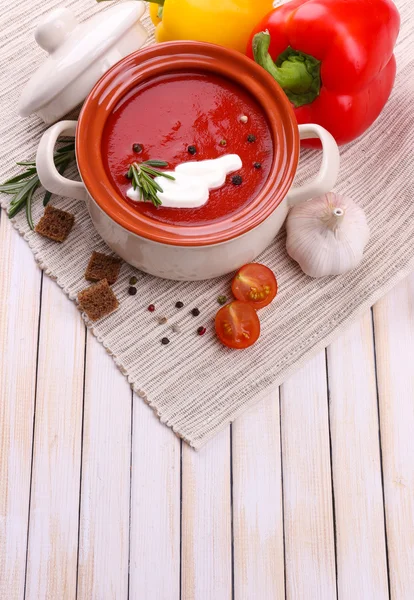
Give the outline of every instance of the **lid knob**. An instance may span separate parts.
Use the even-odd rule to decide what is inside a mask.
[[[36,28],[35,34],[35,38],[38,45],[49,53],[51,53],[59,47],[65,40],[70,33],[77,27],[78,23],[72,12],[66,8],[57,8],[46,15]]]

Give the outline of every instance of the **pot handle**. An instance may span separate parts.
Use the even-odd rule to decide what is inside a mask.
[[[331,191],[337,180],[339,171],[340,159],[339,149],[335,140],[331,134],[324,128],[316,124],[303,124],[298,126],[299,130],[300,139],[306,139],[318,137],[321,141],[322,145],[322,163],[318,174],[314,180],[290,191],[287,196],[288,205],[293,206],[304,201],[306,201]]]
[[[43,135],[39,144],[36,156],[36,166],[39,179],[42,185],[46,190],[55,194],[80,200],[86,201],[88,195],[84,183],[71,180],[62,176],[58,171],[54,162],[54,148],[58,138],[62,135],[74,137],[76,133],[77,121],[69,120],[65,120],[52,125]]]

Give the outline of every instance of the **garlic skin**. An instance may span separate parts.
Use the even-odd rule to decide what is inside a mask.
[[[362,260],[365,247],[369,239],[370,231],[364,211],[352,199],[330,192],[324,195],[294,206],[290,211],[286,222],[287,238],[286,246],[288,254],[299,264],[304,273],[314,278],[343,274],[355,268]]]

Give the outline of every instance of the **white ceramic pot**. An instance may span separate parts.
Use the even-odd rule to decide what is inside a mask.
[[[58,173],[53,160],[54,146],[59,136],[75,136],[77,121],[62,121],[49,128],[42,137],[37,153],[36,162],[40,181],[45,188],[54,193],[86,202],[93,224],[100,235],[112,250],[127,262],[143,271],[159,277],[176,280],[200,280],[214,278],[237,270],[242,265],[253,261],[273,240],[285,221],[289,208],[298,203],[330,191],[335,184],[338,176],[340,159],[337,145],[330,133],[318,125],[310,124],[299,126],[300,139],[319,138],[322,144],[322,162],[319,172],[314,180],[298,188],[293,188],[269,216],[257,226],[245,233],[227,241],[216,244],[201,246],[183,246],[164,244],[139,236],[120,225],[105,212],[100,207],[82,182],[71,181]]]
[[[283,91],[266,71],[242,54],[218,46],[196,42],[174,42],[151,46],[124,59],[103,76],[86,100],[78,121],[61,121],[45,131],[38,149],[36,163],[41,184],[49,191],[86,202],[95,228],[108,245],[127,262],[143,271],[159,277],[176,280],[202,280],[216,277],[235,271],[244,264],[253,261],[273,240],[285,220],[290,206],[330,191],[335,184],[339,168],[339,152],[335,140],[326,130],[316,124],[297,125],[293,110]],[[274,144],[274,154],[270,174],[256,197],[238,213],[211,225],[186,227],[158,222],[132,208],[114,187],[105,167],[101,152],[101,142],[107,118],[122,99],[130,90],[154,77],[184,69],[211,72],[230,78],[253,96],[260,105],[267,120]],[[319,137],[322,148],[322,161],[320,169],[314,180],[301,187],[291,189],[298,165],[300,140]],[[60,135],[76,136],[76,156],[82,182],[71,181],[56,172],[53,157],[54,147]]]

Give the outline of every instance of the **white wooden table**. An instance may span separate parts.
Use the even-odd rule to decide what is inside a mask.
[[[181,443],[132,392],[100,344],[87,332],[76,309],[57,286],[37,268],[29,249],[2,213],[0,227],[0,600],[128,600],[254,600],[285,599],[413,600],[414,587],[414,276],[402,283],[333,344],[264,401],[197,453]]]

